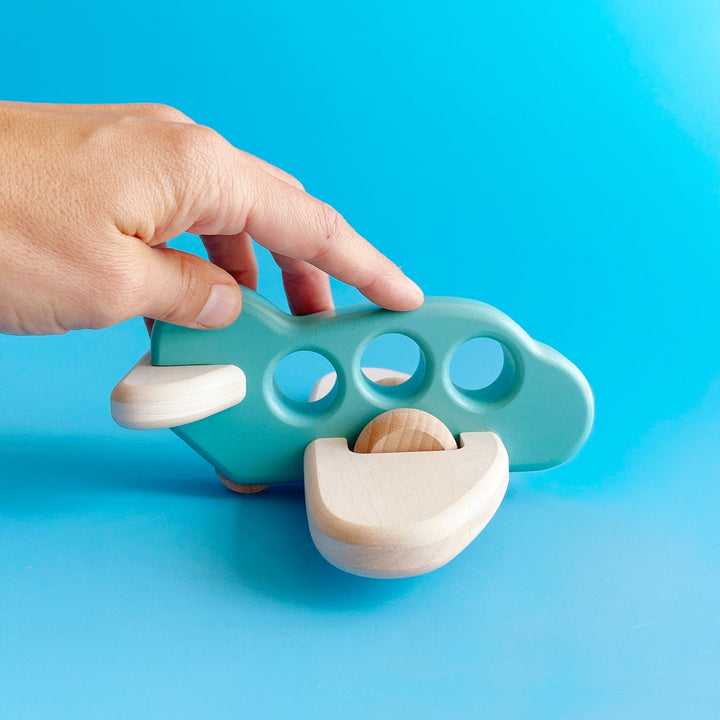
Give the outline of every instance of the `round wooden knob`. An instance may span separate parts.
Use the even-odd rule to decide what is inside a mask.
[[[361,431],[354,448],[355,453],[385,453],[448,450],[457,449],[457,444],[450,430],[438,419],[429,413],[414,408],[401,408],[385,412],[375,418]]]

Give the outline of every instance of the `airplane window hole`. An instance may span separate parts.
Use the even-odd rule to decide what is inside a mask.
[[[503,347],[498,341],[484,337],[479,337],[468,340],[455,351],[450,363],[450,378],[457,387],[466,390],[480,390],[488,387],[494,383],[500,376],[505,363],[505,356]]]
[[[381,385],[403,385],[416,371],[420,363],[421,351],[417,343],[409,337],[400,333],[386,333],[375,338],[365,349],[362,355],[361,364],[365,377],[373,383]],[[387,370],[399,372],[406,376],[404,379],[388,379],[383,372],[376,372],[379,370]]]
[[[312,390],[319,381],[330,373],[334,373],[335,369],[328,359],[319,353],[312,351],[303,350],[291,353],[282,359],[275,369],[274,376],[275,382],[280,392],[292,401],[309,403]],[[336,378],[334,383],[329,383],[320,396],[314,398],[313,404],[330,393],[337,383]]]

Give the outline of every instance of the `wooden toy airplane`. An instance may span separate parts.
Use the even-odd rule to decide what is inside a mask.
[[[391,312],[369,305],[302,317],[288,316],[252,290],[243,289],[243,311],[233,326],[219,330],[192,330],[158,322],[153,327],[150,352],[114,387],[111,414],[120,425],[135,429],[170,428],[214,466],[224,483],[235,492],[259,492],[271,483],[304,480],[309,528],[316,547],[329,562],[348,572],[371,577],[406,577],[434,570],[451,560],[475,538],[495,513],[506,491],[510,471],[547,469],[566,461],[580,449],[592,427],[594,408],[591,389],[580,371],[557,351],[530,338],[518,325],[495,308],[476,301],[453,298],[427,298],[422,308],[406,313]],[[502,345],[505,364],[496,380],[481,390],[464,390],[450,380],[451,356],[466,340],[491,337]],[[291,399],[279,389],[273,373],[284,356],[306,349],[325,356],[336,370],[319,381],[307,403]],[[390,370],[360,368],[361,353],[373,339],[390,332],[411,337],[421,348],[421,362],[412,377]]]

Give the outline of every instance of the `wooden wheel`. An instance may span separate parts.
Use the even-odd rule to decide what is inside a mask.
[[[270,484],[241,484],[231,481],[219,472],[216,469],[216,473],[219,478],[226,487],[233,492],[240,494],[256,494],[261,492],[268,488]]]

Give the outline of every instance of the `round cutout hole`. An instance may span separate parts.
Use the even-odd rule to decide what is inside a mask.
[[[282,359],[275,369],[274,377],[277,387],[286,398],[296,402],[310,404],[311,393],[317,384],[323,379],[323,384],[318,387],[319,391],[313,399],[313,404],[327,396],[333,389],[337,383],[337,379],[325,378],[328,374],[336,372],[334,367],[327,358],[317,352],[304,350],[291,353]]]
[[[506,361],[503,347],[498,341],[484,337],[478,337],[467,341],[458,348],[451,359],[450,368],[450,378],[455,385],[463,390],[476,391],[485,389],[492,385],[501,375]]]
[[[417,343],[409,337],[400,333],[386,333],[375,338],[365,349],[362,355],[361,362],[363,373],[368,380],[379,385],[404,385],[411,376],[416,372],[421,360],[421,351]],[[398,372],[404,374],[406,378],[385,380],[385,375],[377,370],[386,370]]]

